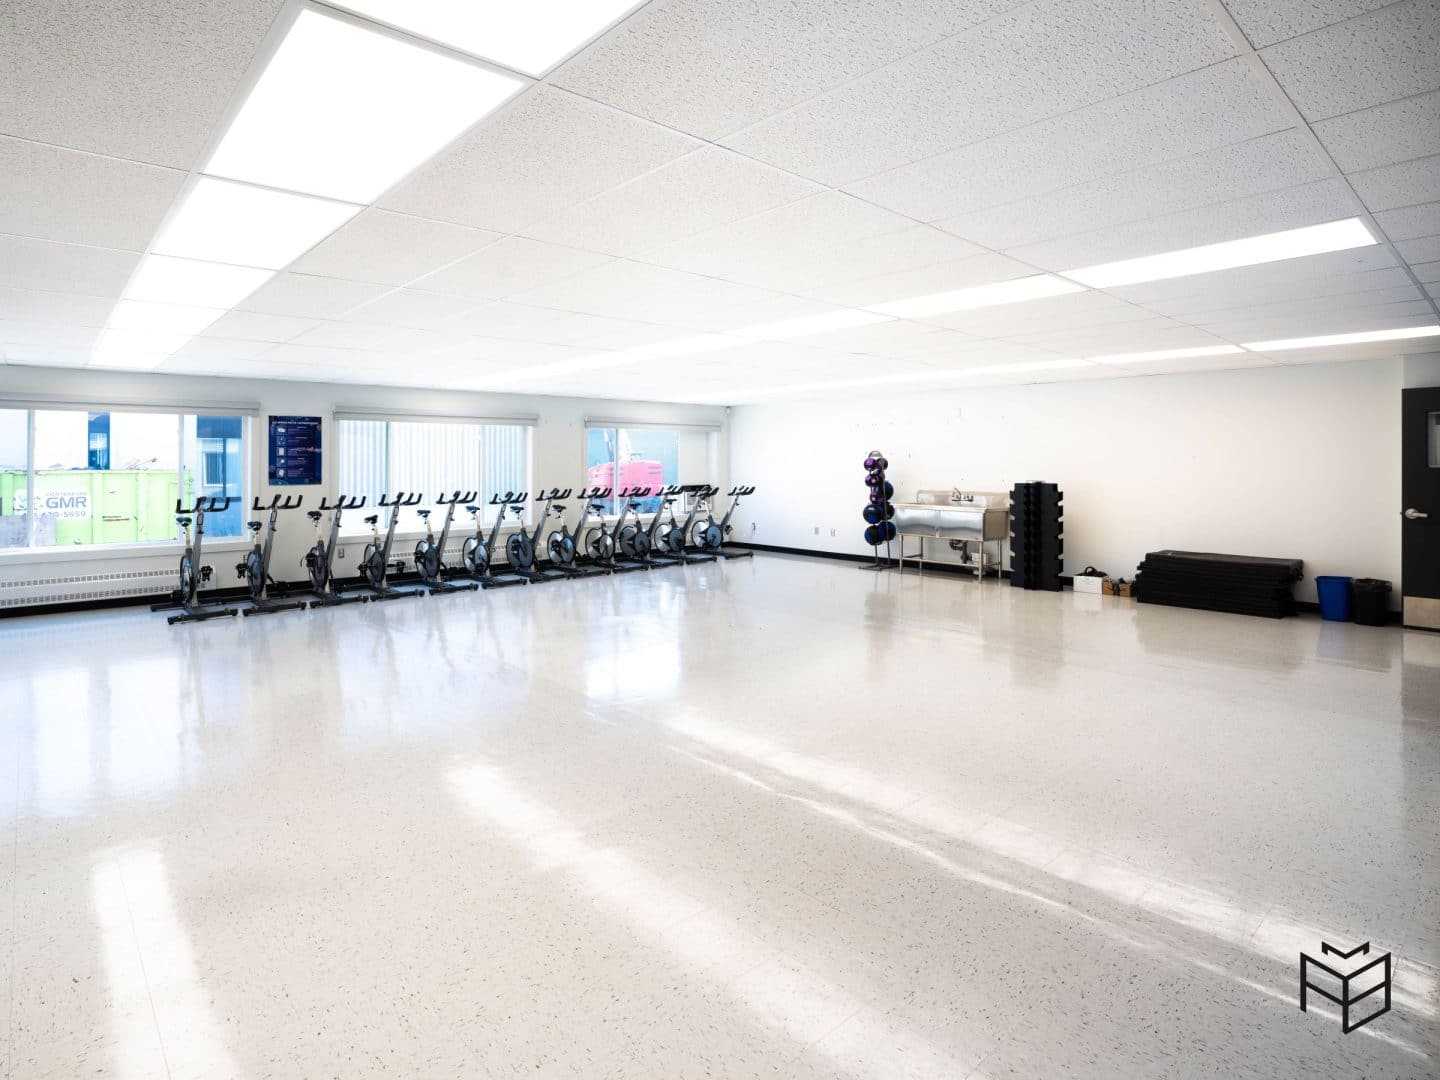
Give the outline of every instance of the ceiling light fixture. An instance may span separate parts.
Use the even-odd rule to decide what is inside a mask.
[[[89,364],[93,367],[113,367],[152,371],[187,343],[192,335],[184,333],[136,333],[115,329],[107,329],[100,334],[91,350]]]
[[[125,299],[229,309],[251,294],[273,276],[270,270],[149,254],[142,259],[124,292]]]
[[[219,310],[133,300],[120,300],[106,321],[106,329],[153,334],[194,336],[217,321],[226,312]]]
[[[282,268],[354,216],[362,207],[343,203],[201,176],[150,247],[155,254],[275,270]]]
[[[1210,346],[1148,351],[1100,356],[1094,356],[1086,358],[1090,363],[1122,365],[1126,364],[1238,354],[1245,351],[1234,345]]]
[[[1417,327],[1392,329],[1244,343],[1244,348],[1253,352],[1269,352],[1330,346],[1338,346],[1440,336],[1440,324]]]
[[[523,87],[521,80],[313,9],[303,8],[203,170],[207,174],[358,203],[369,203]],[[510,5],[474,4],[477,9]]]
[[[1049,275],[1036,275],[956,290],[866,306],[867,311],[900,318],[918,318],[1083,292],[1084,286]]]
[[[1288,230],[1064,271],[1064,276],[1095,288],[1106,288],[1168,279],[1278,261],[1372,245],[1377,242],[1360,218],[1349,218],[1323,224]]]
[[[336,0],[337,6],[468,53],[532,75],[540,75],[614,21],[638,6],[637,0],[550,0],[543,4],[480,2],[476,0]]]

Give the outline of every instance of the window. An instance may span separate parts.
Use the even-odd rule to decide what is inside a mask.
[[[590,424],[586,431],[586,485],[619,489],[639,486],[655,489],[665,485],[707,483],[715,471],[713,463],[715,432],[705,428],[625,427]],[[642,513],[652,513],[661,507],[658,497],[640,500],[639,508]],[[612,512],[618,512],[618,500],[612,498]]]
[[[242,536],[244,516],[244,417],[149,412],[0,409],[0,548],[31,548],[173,541],[178,538],[175,509],[177,500],[190,504],[203,495],[230,495],[236,500],[229,510],[207,519],[206,534],[217,538]]]
[[[479,491],[480,502],[487,502],[494,495],[527,490],[529,479],[531,428],[523,424],[489,424],[454,421],[342,419],[338,420],[339,494],[367,497],[366,512],[349,515],[342,521],[347,531],[362,531],[364,518],[377,507],[381,496],[400,492],[423,495],[423,502],[401,514],[397,527],[415,531],[423,527],[415,510],[432,506],[437,496],[457,491]]]

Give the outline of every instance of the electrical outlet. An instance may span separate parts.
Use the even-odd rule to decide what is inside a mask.
[[[829,530],[829,534],[831,538],[835,538],[837,535],[837,531],[834,527]]]
[[[814,527],[814,535],[819,536],[820,534],[820,528],[818,525]]]
[[[337,558],[341,560],[345,559],[345,551],[344,547],[338,547],[337,550]]]
[[[752,521],[750,524],[750,532],[752,535],[756,533],[758,528],[757,523]]]

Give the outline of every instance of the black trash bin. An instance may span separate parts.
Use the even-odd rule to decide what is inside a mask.
[[[1361,578],[1353,582],[1352,618],[1355,623],[1372,626],[1384,626],[1388,621],[1388,595],[1391,590],[1391,583],[1385,580]]]

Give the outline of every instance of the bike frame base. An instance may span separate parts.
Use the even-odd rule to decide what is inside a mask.
[[[251,606],[242,610],[243,616],[275,613],[292,610],[304,610],[308,606],[306,601],[289,599],[281,600],[274,600],[268,598],[260,600],[251,599],[247,601]]]

